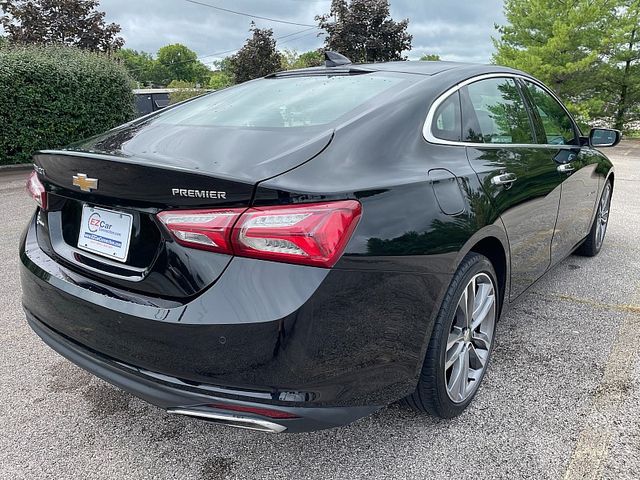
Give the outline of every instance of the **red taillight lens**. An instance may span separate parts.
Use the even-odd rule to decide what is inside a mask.
[[[266,408],[248,406],[227,404],[209,404],[209,406],[213,408],[246,413],[250,413],[274,419],[290,419],[299,418],[297,415],[282,411]]]
[[[178,243],[190,247],[208,250],[216,252],[232,254],[230,239],[231,228],[245,209],[212,210],[185,210],[160,212],[157,217],[170,231]]]
[[[36,172],[35,171],[30,174],[28,178],[26,186],[27,190],[36,203],[43,209],[46,210],[47,206],[47,195],[45,189],[43,185],[40,181]]]
[[[286,206],[251,208],[244,213],[233,228],[232,241],[235,254],[248,257],[326,267],[331,267],[337,262],[353,232],[361,215],[361,207],[358,201],[344,201]]]
[[[211,210],[186,210],[161,212],[157,216],[181,245],[253,258],[326,267],[332,267],[340,257],[356,226],[361,215],[361,205],[356,200],[284,206],[262,207],[243,209]]]

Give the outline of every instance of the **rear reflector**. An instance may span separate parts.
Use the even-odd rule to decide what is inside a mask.
[[[36,172],[35,171],[30,174],[28,178],[26,186],[27,191],[37,204],[45,211],[47,207],[47,197],[45,189],[43,185],[40,181]]]
[[[273,409],[249,406],[228,404],[209,404],[208,406],[213,408],[231,411],[254,414],[274,419],[290,419],[299,418],[297,415],[282,411]]]
[[[169,230],[180,244],[191,247],[253,258],[326,267],[332,267],[342,254],[361,216],[361,204],[354,200],[343,201],[243,209],[166,211],[158,214],[158,218]]]

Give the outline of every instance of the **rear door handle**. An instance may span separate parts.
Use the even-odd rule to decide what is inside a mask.
[[[569,173],[574,171],[576,169],[569,163],[565,163],[567,164],[562,164],[557,167],[557,171],[561,173]]]
[[[517,179],[516,175],[512,173],[506,173],[492,177],[491,182],[494,185],[501,185],[509,188]]]

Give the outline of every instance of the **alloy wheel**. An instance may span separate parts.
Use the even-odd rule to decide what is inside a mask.
[[[454,403],[462,403],[475,393],[486,368],[491,350],[496,320],[496,291],[493,280],[485,273],[479,273],[468,282],[458,302],[452,326],[448,337],[445,360],[445,377],[447,394]]]
[[[608,223],[611,194],[611,184],[607,183],[603,192],[596,219],[596,247],[598,250],[601,248],[605,235]]]

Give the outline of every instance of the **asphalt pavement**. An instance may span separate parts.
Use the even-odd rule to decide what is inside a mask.
[[[640,299],[640,142],[626,142],[608,152],[617,169],[609,229],[602,252],[596,258],[569,257],[528,290],[498,325],[497,345],[484,384],[470,408],[458,418],[445,422],[421,415],[397,404],[346,427],[299,435],[274,435],[233,429],[170,415],[86,373],[45,346],[27,326],[21,307],[17,252],[19,237],[34,207],[24,190],[25,172],[0,171],[0,479],[43,478],[138,479],[276,479],[430,478],[640,479]]]

